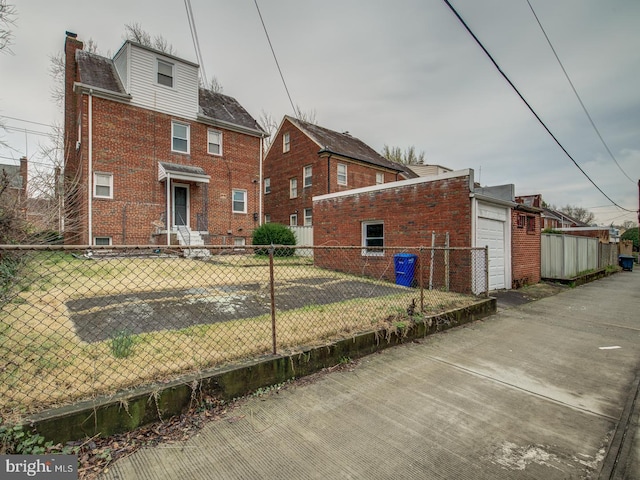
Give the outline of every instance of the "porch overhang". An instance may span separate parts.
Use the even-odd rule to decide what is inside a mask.
[[[206,174],[202,168],[198,167],[175,164],[164,162],[158,162],[158,179],[160,182],[164,181],[168,178],[175,180],[190,181],[198,183],[210,183],[210,176]]]

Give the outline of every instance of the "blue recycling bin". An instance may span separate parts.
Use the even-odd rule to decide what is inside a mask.
[[[417,257],[415,254],[404,253],[394,254],[394,260],[396,284],[404,286],[411,287],[413,282]]]
[[[634,257],[630,255],[619,255],[619,266],[624,270],[633,271],[633,269]]]

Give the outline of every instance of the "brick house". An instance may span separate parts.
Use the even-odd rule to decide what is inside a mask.
[[[313,197],[368,186],[386,183],[417,176],[404,166],[386,159],[364,143],[347,132],[341,133],[287,116],[282,121],[265,156],[263,185],[265,221],[275,222],[294,226],[298,225],[313,226]]]
[[[511,209],[517,205],[513,201],[513,185],[480,188],[475,184],[473,169],[466,169],[433,176],[416,178],[318,196],[313,198],[314,228],[314,245],[332,245],[337,246],[360,245],[362,249],[350,250],[348,259],[331,251],[316,250],[314,259],[317,266],[393,280],[394,272],[390,264],[394,248],[422,246],[428,248],[433,234],[441,235],[448,233],[450,247],[489,247],[489,286],[490,290],[511,288]],[[449,265],[446,288],[466,293],[476,291],[475,282],[484,282],[482,258],[467,250],[451,251],[451,257],[440,261]],[[441,288],[444,276],[440,274],[435,286]]]
[[[541,278],[541,250],[542,204],[540,195],[533,195],[514,198],[517,204],[511,211],[512,233],[512,288],[519,288],[523,286],[538,283]]]
[[[260,219],[260,169],[262,140],[266,135],[253,118],[234,98],[199,88],[199,66],[187,60],[155,50],[127,40],[111,59],[82,50],[83,45],[74,34],[67,33],[65,44],[65,149],[66,243],[91,245],[195,243],[245,244]]]

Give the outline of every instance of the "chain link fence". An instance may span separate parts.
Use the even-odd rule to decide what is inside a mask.
[[[295,247],[252,247],[206,246],[194,251],[153,247],[67,247],[0,246],[0,414],[5,420],[68,403],[116,393],[124,389],[160,381],[249,358],[284,353],[383,327],[392,328],[417,315],[426,316],[469,305],[487,292],[487,251],[482,248],[412,248],[375,250],[358,247],[305,247],[305,256],[298,255]]]

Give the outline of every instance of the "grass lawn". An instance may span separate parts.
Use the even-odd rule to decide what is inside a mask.
[[[79,338],[68,304],[73,301],[122,295],[129,313],[155,307],[153,301],[136,301],[136,293],[183,291],[187,302],[212,302],[211,291],[221,292],[215,299],[251,284],[253,289],[249,294],[268,305],[270,301],[268,260],[250,255],[213,257],[208,261],[179,258],[115,258],[92,260],[77,258],[65,252],[41,252],[33,255],[22,271],[22,280],[14,282],[14,293],[8,296],[0,314],[0,413],[5,419],[82,399],[111,394],[126,388],[171,378],[177,375],[269,353],[272,349],[271,315],[265,314],[210,323],[196,319],[188,327],[177,329],[155,328],[151,331],[135,334],[125,331],[115,331],[110,339],[89,343]],[[402,317],[413,299],[419,300],[419,290],[398,288],[381,296],[361,297],[358,293],[334,303],[322,296],[329,284],[370,286],[373,292],[377,288],[389,288],[390,283],[359,278],[314,267],[310,258],[277,259],[275,267],[277,346],[279,353],[326,342],[376,328],[393,316]],[[474,303],[475,297],[439,291],[425,291],[425,311],[434,313]],[[278,298],[286,293],[290,300],[302,295],[294,308],[280,308]]]

